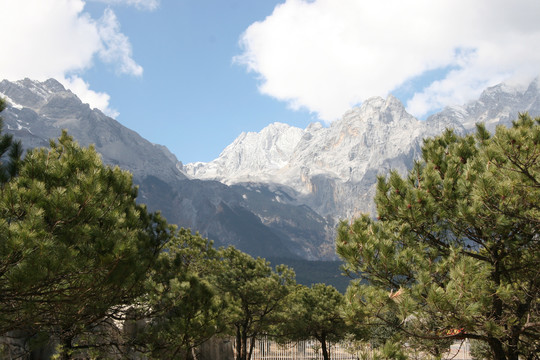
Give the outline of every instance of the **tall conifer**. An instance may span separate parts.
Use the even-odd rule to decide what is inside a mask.
[[[422,161],[417,162],[406,178],[395,172],[378,179],[376,199],[378,221],[367,216],[340,225],[337,243],[338,254],[347,262],[348,269],[361,275],[368,283],[358,283],[348,289],[348,302],[363,316],[376,316],[381,322],[396,315],[400,321],[393,325],[413,344],[423,345],[426,351],[436,348],[437,343],[446,346],[448,340],[473,339],[487,344],[494,360],[536,359],[540,349],[540,121],[523,113],[510,129],[500,125],[492,136],[480,125],[475,136],[460,137],[450,130],[436,138],[426,140],[422,150]]]

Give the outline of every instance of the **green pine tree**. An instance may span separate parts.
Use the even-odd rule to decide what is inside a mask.
[[[331,360],[330,344],[343,340],[347,334],[352,333],[352,328],[348,327],[342,314],[342,309],[344,305],[344,296],[333,287],[325,284],[314,284],[310,288],[303,286],[298,286],[296,290],[291,294],[288,307],[285,311],[286,320],[282,322],[278,325],[278,331],[282,336],[282,340],[291,340],[295,341],[316,339],[320,343],[323,357],[324,360]]]
[[[284,265],[278,265],[274,272],[265,259],[259,258],[255,259],[233,247],[230,247],[221,251],[221,267],[216,270],[215,285],[218,291],[227,300],[228,306],[226,314],[231,335],[235,336],[236,348],[236,360],[247,360],[251,358],[256,338],[267,333],[271,326],[282,320],[281,313],[287,297],[295,284],[293,271]]]
[[[135,320],[144,320],[147,325],[133,338],[128,340],[142,353],[149,353],[154,358],[181,359],[193,359],[194,349],[213,336],[224,331],[224,310],[226,305],[213,286],[207,279],[212,276],[217,260],[217,251],[212,247],[212,243],[197,234],[193,235],[189,230],[180,229],[162,252],[145,282],[145,294],[136,301],[138,313]]]
[[[51,141],[49,149],[42,148],[29,151],[22,163],[18,176],[5,183],[0,192],[0,334],[19,329],[45,339],[52,338],[62,342],[65,349],[74,348],[77,336],[103,323],[103,319],[115,318],[144,291],[144,281],[163,246],[170,240],[173,229],[159,215],[147,212],[145,207],[136,203],[137,191],[128,172],[103,165],[94,148],[82,148],[65,131],[57,141]],[[93,344],[78,344],[87,347]]]
[[[482,342],[489,347],[492,358],[498,360],[536,359],[540,350],[540,137],[540,118],[532,119],[523,113],[511,128],[499,126],[491,136],[483,126],[478,126],[477,134],[461,137],[449,130],[437,138],[426,140],[422,150],[422,161],[418,161],[405,179],[395,172],[378,180],[376,199],[378,221],[364,216],[350,223],[344,222],[340,225],[337,243],[338,254],[347,262],[348,270],[356,272],[367,282],[350,286],[347,296],[356,316],[366,318],[375,317],[397,329],[410,342],[439,357],[449,340],[468,338]],[[397,322],[388,321],[396,316]]]

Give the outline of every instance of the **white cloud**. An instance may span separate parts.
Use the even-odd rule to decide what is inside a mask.
[[[339,0],[288,0],[275,8],[273,13],[263,21],[252,24],[241,37],[242,54],[234,59],[259,75],[261,92],[287,102],[293,108],[305,108],[318,114],[321,119],[331,121],[339,117],[350,107],[374,95],[384,96],[429,70],[452,68],[443,78],[418,91],[408,104],[409,110],[418,116],[447,104],[462,103],[476,96],[486,86],[514,78],[531,79],[540,72],[540,53],[534,49],[540,44],[540,23],[536,20],[540,11],[540,3],[536,0],[477,0],[473,1],[459,0]]]
[[[100,20],[98,28],[98,32],[102,40],[103,44],[102,48],[99,51],[99,57],[105,62],[113,63],[117,64],[118,71],[122,73],[141,76],[143,72],[143,68],[132,59],[132,49],[128,38],[120,32],[120,25],[114,13],[111,9],[106,9],[103,16]]]
[[[108,94],[101,92],[97,92],[90,89],[90,85],[81,78],[77,76],[72,76],[68,78],[62,78],[58,79],[65,87],[69,89],[79,97],[83,103],[87,103],[93,108],[97,108],[107,115],[113,118],[118,117],[119,113],[114,109],[110,108],[109,104],[110,98]]]
[[[0,75],[4,78],[16,80],[25,77],[36,79],[42,79],[53,76],[59,76],[67,72],[83,70],[91,66],[93,56],[102,46],[96,23],[87,14],[83,13],[84,2],[80,0],[20,0],[14,1],[0,0],[0,34],[2,34],[2,55],[0,59]]]
[[[84,11],[85,0],[0,0],[0,32],[2,36],[2,56],[0,56],[0,79],[18,80],[26,77],[38,80],[43,80],[53,77],[61,81],[85,101],[107,113],[113,115],[117,113],[109,108],[109,95],[89,90],[89,84],[83,81],[80,76],[88,69],[92,67],[96,58],[115,67],[119,73],[140,76],[144,69],[133,60],[131,45],[128,38],[120,31],[120,26],[112,9],[106,9],[101,19],[94,19]],[[131,1],[132,5],[152,4],[156,1]]]
[[[134,6],[138,9],[143,10],[149,10],[151,11],[156,9],[159,7],[160,1],[158,0],[89,0],[95,2],[100,2],[112,5],[117,5],[121,4],[125,5]]]

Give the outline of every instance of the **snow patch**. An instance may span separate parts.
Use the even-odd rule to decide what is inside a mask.
[[[0,97],[6,100],[8,104],[12,107],[17,109],[20,110],[24,107],[23,106],[19,104],[14,101],[9,97],[3,93],[1,91],[0,93]]]

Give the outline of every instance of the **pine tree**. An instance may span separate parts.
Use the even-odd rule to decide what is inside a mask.
[[[278,325],[278,333],[282,335],[282,339],[295,341],[316,339],[321,345],[322,354],[324,360],[331,360],[330,347],[330,343],[339,341],[344,339],[345,335],[352,332],[352,327],[348,327],[342,314],[342,309],[344,305],[344,297],[334,287],[324,284],[314,284],[310,288],[303,286],[299,286],[290,297],[288,304],[288,308],[285,312],[286,320],[282,322]]]
[[[21,165],[19,175],[6,183],[0,191],[0,335],[16,329],[47,338],[54,338],[63,342],[66,348],[72,347],[77,335],[100,324],[103,319],[114,317],[142,293],[144,280],[163,246],[170,240],[172,228],[157,214],[148,213],[144,206],[136,203],[137,191],[128,172],[103,165],[94,148],[82,148],[65,131],[57,141],[51,141],[49,149],[42,148],[29,151]]]
[[[219,293],[227,299],[228,306],[226,315],[231,335],[235,336],[236,348],[236,360],[247,360],[251,358],[256,338],[269,330],[271,326],[282,319],[278,317],[281,313],[287,297],[295,283],[293,271],[282,264],[273,271],[268,262],[261,258],[255,259],[233,247],[229,247],[221,252],[221,266],[217,271],[215,279],[215,285]]]
[[[510,129],[500,126],[492,136],[480,124],[475,135],[460,137],[450,130],[436,138],[426,140],[422,150],[422,161],[418,161],[405,179],[395,172],[378,179],[376,199],[378,221],[365,215],[350,223],[344,222],[339,227],[337,245],[339,255],[346,260],[349,271],[357,272],[368,283],[357,283],[348,289],[347,298],[357,315],[368,318],[374,316],[399,330],[401,334],[427,351],[455,339],[475,339],[488,345],[493,359],[499,360],[536,359],[540,349],[540,129],[540,118],[532,119],[523,113]],[[433,354],[438,356],[445,346],[440,346]],[[390,324],[391,317],[397,317],[400,321]]]
[[[216,266],[218,252],[213,248],[212,243],[197,234],[192,234],[188,229],[180,229],[160,254],[145,283],[145,294],[135,301],[138,305],[136,320],[144,320],[146,324],[136,337],[128,340],[142,353],[149,353],[154,358],[181,359],[193,359],[192,353],[194,349],[213,336],[224,330],[224,315],[225,303],[208,280]]]

